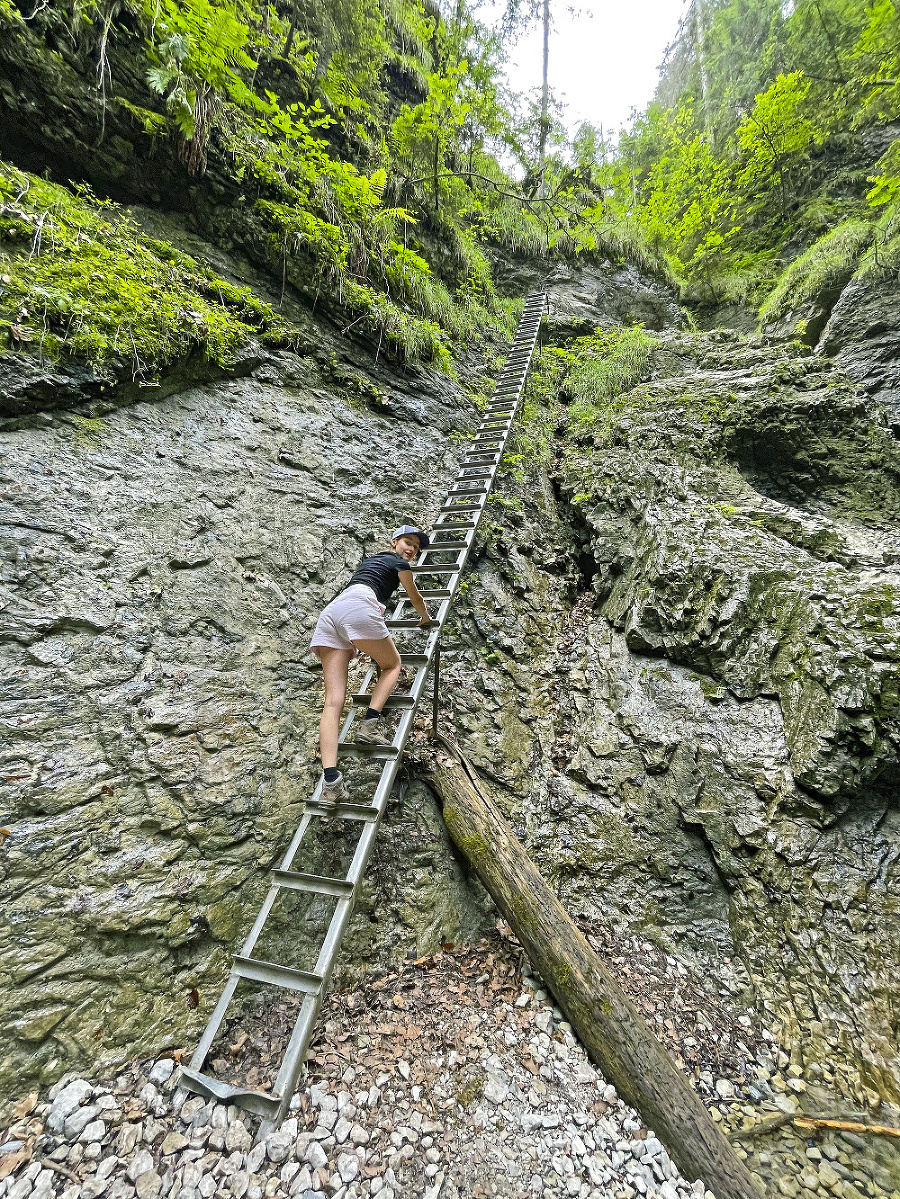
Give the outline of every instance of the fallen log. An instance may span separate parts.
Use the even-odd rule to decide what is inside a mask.
[[[660,1137],[674,1161],[688,1180],[701,1178],[718,1199],[759,1199],[761,1192],[725,1135],[718,1129],[698,1097],[545,882],[456,745],[440,735],[434,768],[428,779],[442,801],[444,820],[452,839],[482,881],[604,1077]]]

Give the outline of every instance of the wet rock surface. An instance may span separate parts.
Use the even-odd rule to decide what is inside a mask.
[[[647,379],[578,444],[564,446],[550,478],[506,483],[516,507],[498,505],[456,627],[463,642],[451,710],[462,744],[571,913],[647,936],[684,962],[704,962],[726,988],[758,1011],[783,1044],[803,1086],[789,1089],[806,1104],[817,1087],[824,1108],[884,1106],[885,1123],[897,1123],[899,1063],[890,981],[900,969],[893,930],[900,819],[896,802],[898,617],[897,446],[886,421],[826,362],[764,341],[716,335],[666,335]]]
[[[548,293],[548,315],[557,337],[587,333],[598,325],[641,323],[654,331],[684,323],[684,314],[675,301],[670,286],[649,276],[630,263],[603,262],[594,264],[508,259],[498,255],[493,268],[498,285],[509,295],[519,296],[537,288]]]
[[[819,344],[820,352],[834,358],[863,390],[888,409],[895,424],[900,424],[900,323],[897,316],[900,293],[895,275],[887,271],[872,270],[868,274],[855,277],[842,292],[831,312]]]
[[[737,1127],[769,1113],[897,1117],[899,1069],[892,983],[900,970],[894,927],[899,825],[897,803],[897,453],[889,422],[818,356],[723,334],[666,334],[648,379],[583,438],[562,445],[549,473],[529,462],[490,509],[449,637],[444,713],[524,842],[571,912],[625,972],[668,953],[671,963],[642,975],[647,1014],[724,1121]],[[319,681],[305,650],[317,609],[400,519],[429,520],[453,472],[477,412],[462,385],[373,363],[374,354],[311,324],[315,345],[308,354],[268,354],[246,376],[181,387],[154,402],[39,414],[2,434],[4,800],[0,843],[0,947],[5,971],[0,1079],[10,1100],[75,1068],[92,1078],[119,1067],[139,1050],[180,1049],[196,1040],[314,779]],[[373,1193],[352,1123],[346,1139],[299,1158],[285,1141],[252,1163],[253,1132],[214,1108],[187,1125],[171,1111],[173,1078],[150,1070],[25,1113],[7,1131],[0,1156],[27,1155],[7,1172],[5,1196],[58,1189],[68,1176],[33,1159],[39,1135],[63,1138],[38,1150],[75,1176],[79,1199],[316,1191],[314,1171],[328,1169],[329,1193]],[[375,969],[478,937],[491,906],[451,853],[432,794],[408,777],[391,810],[347,941],[338,981],[359,986]],[[780,1193],[891,1194],[899,1170],[889,1145],[777,1131],[748,1150],[784,1164]],[[505,1161],[572,1155],[572,1134],[560,1145],[538,1143],[519,1118],[526,1106],[498,1119],[520,1120],[510,1159],[503,1127],[465,1125],[461,1148],[478,1139],[483,1171],[454,1176],[435,1142],[442,1186],[488,1193]],[[624,318],[634,297],[616,301],[604,278],[572,279],[562,267],[552,300],[554,330]],[[277,913],[264,954],[302,969],[329,913],[299,899]],[[684,998],[680,969],[708,977],[717,993],[770,1034],[770,1046],[695,1018],[703,1003]],[[483,1111],[494,1114],[527,1079],[515,1063],[484,1071]],[[580,1166],[549,1180],[550,1195],[642,1188],[618,1176],[598,1183]],[[175,1176],[201,1127],[224,1133],[207,1174]],[[349,857],[337,831],[323,828],[312,853],[336,874]],[[644,281],[656,318],[667,323],[670,300]],[[413,1108],[413,1058],[393,1090]],[[334,1094],[348,1064],[318,1062]],[[576,1079],[558,1093],[571,1112],[583,1109]],[[671,1039],[687,1003],[693,1030]],[[463,364],[464,383],[485,364]]]
[[[266,888],[267,873],[285,846],[316,776],[314,753],[321,675],[309,671],[308,639],[318,610],[338,590],[362,555],[381,547],[397,522],[431,520],[477,413],[462,384],[421,371],[399,371],[314,321],[315,348],[307,354],[267,353],[249,376],[180,387],[174,394],[118,406],[62,410],[63,395],[27,426],[0,431],[0,535],[4,551],[0,613],[3,797],[0,807],[0,950],[4,977],[0,1000],[6,1034],[0,1056],[0,1091],[5,1101],[67,1069],[95,1070],[130,1057],[137,1045],[170,1046],[201,1025]],[[431,801],[416,828],[411,872],[390,879],[376,906],[399,916],[400,926],[359,910],[356,969],[382,952],[424,951],[479,924]],[[271,949],[286,960],[305,951],[325,912],[292,908],[276,918]],[[387,830],[379,853],[395,857]],[[466,378],[485,365],[473,357]]]

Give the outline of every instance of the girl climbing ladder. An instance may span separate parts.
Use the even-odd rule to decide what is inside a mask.
[[[432,623],[425,602],[416,586],[410,566],[417,555],[429,545],[429,535],[414,526],[402,525],[392,534],[390,550],[365,558],[354,572],[346,588],[326,606],[319,617],[310,647],[322,662],[325,687],[325,700],[319,728],[320,752],[324,774],[322,797],[324,802],[334,805],[350,796],[337,765],[340,718],[346,694],[349,664],[360,652],[370,657],[381,670],[355,741],[388,746],[392,738],[380,727],[383,708],[397,683],[401,669],[401,658],[384,622],[385,606],[401,584],[420,618],[419,627],[426,628]]]

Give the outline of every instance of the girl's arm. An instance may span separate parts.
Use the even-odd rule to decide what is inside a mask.
[[[426,627],[432,623],[425,602],[416,586],[412,572],[407,570],[399,570],[398,575],[399,579],[407,594],[411,603],[420,616],[419,627]]]

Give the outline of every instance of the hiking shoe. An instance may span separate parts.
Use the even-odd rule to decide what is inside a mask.
[[[392,745],[392,735],[383,731],[380,727],[378,719],[363,719],[360,723],[354,738],[357,743],[361,743],[388,746]]]
[[[335,781],[329,784],[323,781],[322,798],[322,802],[329,805],[336,806],[339,802],[349,800],[350,794],[344,783],[343,775],[339,775]]]

